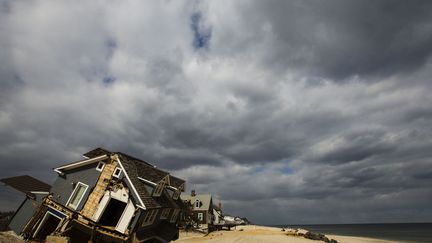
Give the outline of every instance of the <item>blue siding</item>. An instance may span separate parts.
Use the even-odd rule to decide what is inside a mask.
[[[36,210],[39,205],[36,201],[26,197],[21,205],[17,210],[15,214],[11,220],[9,224],[9,227],[19,236],[23,228],[30,218],[32,217]]]
[[[74,170],[67,171],[63,177],[59,175],[57,179],[54,183],[51,189],[51,193],[53,194],[53,200],[54,200],[61,204],[66,205],[66,204],[74,189],[73,185],[81,182],[89,186],[86,192],[77,209],[77,212],[81,210],[89,195],[95,186],[100,174],[100,172],[96,170],[97,163],[95,163],[90,165],[78,168]]]

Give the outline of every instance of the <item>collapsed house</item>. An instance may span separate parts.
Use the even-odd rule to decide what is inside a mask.
[[[64,236],[69,237],[71,242],[168,242],[178,238],[177,219],[183,207],[183,203],[180,198],[180,194],[185,188],[185,181],[169,174],[144,161],[120,152],[112,152],[98,148],[84,154],[86,159],[61,166],[54,169],[58,177],[45,196],[26,200],[35,206],[28,210],[19,209],[12,219],[11,224],[15,224],[13,230],[25,239],[33,241],[44,241],[48,235]],[[29,218],[28,211],[32,212]]]

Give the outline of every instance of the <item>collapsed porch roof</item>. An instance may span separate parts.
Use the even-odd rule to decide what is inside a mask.
[[[24,175],[22,176],[18,176],[0,179],[0,181],[13,188],[17,190],[26,194],[31,195],[32,193],[43,192],[49,192],[51,188],[52,187],[48,184],[28,175]]]

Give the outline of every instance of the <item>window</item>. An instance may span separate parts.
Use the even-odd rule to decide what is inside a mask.
[[[203,213],[198,213],[197,218],[199,219],[197,220],[203,221]]]
[[[105,163],[101,161],[100,161],[97,166],[96,169],[98,171],[102,171],[105,165]]]
[[[75,210],[77,209],[85,193],[88,188],[88,185],[86,185],[80,182],[78,182],[78,183],[75,187],[68,201],[67,206]]]
[[[169,215],[170,211],[169,207],[168,209],[163,209],[162,214],[161,212],[161,217],[159,218],[163,219],[167,219]]]
[[[175,209],[171,217],[170,222],[175,222],[177,219],[177,217],[179,213],[179,209]]]
[[[160,196],[162,193],[165,186],[165,183],[164,182],[160,182],[155,189],[153,193],[153,196]]]
[[[121,174],[122,170],[121,168],[117,167],[116,168],[114,171],[113,176],[117,178],[119,178]]]
[[[195,207],[198,208],[202,205],[199,204],[201,204],[199,199],[196,199],[195,203]]]
[[[173,195],[173,199],[176,200],[177,200],[180,194],[180,190],[176,190]]]
[[[158,210],[149,210],[146,214],[143,221],[142,226],[144,226],[151,225],[154,221],[156,217]]]

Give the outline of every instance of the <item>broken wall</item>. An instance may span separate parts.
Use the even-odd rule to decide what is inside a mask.
[[[96,181],[91,185],[95,185],[95,186],[91,194],[88,198],[83,208],[82,213],[85,216],[92,219],[94,214],[98,208],[99,203],[104,195],[106,190],[109,185],[110,180],[114,171],[117,166],[117,164],[116,160],[111,160],[111,162],[106,164],[101,172],[97,171],[99,172],[97,182]]]
[[[23,228],[31,217],[32,217],[39,205],[36,201],[27,197],[26,197],[23,202],[17,210],[15,214],[12,218],[9,224],[9,228],[12,229],[18,236],[22,232]]]

